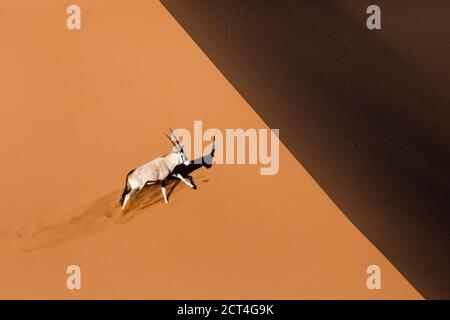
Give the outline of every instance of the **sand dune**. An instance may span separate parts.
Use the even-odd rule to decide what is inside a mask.
[[[4,201],[0,202],[0,225],[14,225],[12,237],[0,237],[0,298],[61,299],[123,298],[128,299],[230,299],[287,298],[421,299],[422,297],[389,261],[344,215],[284,145],[280,144],[280,170],[276,176],[261,176],[257,165],[217,165],[208,170],[202,168],[191,174],[199,188],[192,190],[179,183],[172,192],[169,205],[162,204],[159,187],[144,190],[131,204],[131,209],[122,217],[117,204],[126,173],[132,168],[169,151],[171,147],[163,134],[169,127],[190,129],[195,120],[201,120],[208,128],[269,128],[208,59],[158,1],[136,1],[132,7],[121,1],[78,1],[86,20],[80,32],[70,32],[64,26],[64,7],[60,1],[44,0],[36,4],[32,1],[13,1],[1,8],[9,12],[1,21],[0,84],[2,88],[0,116],[0,136],[3,154],[0,172]],[[78,264],[82,271],[82,291],[69,291],[65,286],[67,265]],[[383,290],[367,290],[367,265],[377,264],[383,269]]]
[[[344,0],[312,1],[291,0],[279,1],[162,0],[162,2],[204,52],[270,127],[280,127],[282,140],[297,159],[359,230],[363,232],[427,298],[450,298],[450,278],[442,278],[449,266],[450,187],[449,110],[449,70],[450,46],[446,34],[450,27],[446,14],[450,9],[450,1],[437,1],[432,4],[421,1],[376,1],[382,12],[382,29],[370,32],[366,27],[367,7],[375,3],[369,0],[351,1]]]

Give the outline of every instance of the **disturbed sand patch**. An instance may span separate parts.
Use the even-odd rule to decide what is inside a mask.
[[[8,230],[4,229],[0,236],[16,238],[20,241],[20,249],[25,252],[57,246],[72,240],[100,232],[114,224],[125,224],[140,214],[146,212],[157,204],[164,202],[161,192],[160,185],[158,184],[146,187],[135,195],[123,213],[119,202],[121,191],[117,190],[104,195],[88,203],[70,210],[63,210],[50,213],[44,214],[24,225]],[[184,184],[180,184],[178,180],[172,179],[167,181],[167,185],[169,201],[171,196],[175,193],[184,189],[188,189]],[[210,181],[204,177],[198,177],[195,183],[204,183]]]

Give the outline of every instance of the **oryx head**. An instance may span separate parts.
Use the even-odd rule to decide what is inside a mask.
[[[171,129],[170,128],[171,134],[171,136],[166,135],[173,145],[173,147],[171,151],[171,153],[175,155],[177,160],[178,164],[183,164],[187,166],[191,164],[190,160],[187,157],[184,152],[183,147],[179,142],[177,138]]]

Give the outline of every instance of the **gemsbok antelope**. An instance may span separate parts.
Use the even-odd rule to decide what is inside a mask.
[[[170,177],[178,178],[190,187],[194,188],[193,184],[187,180],[180,174],[174,174],[172,173],[177,166],[183,164],[188,167],[191,163],[184,153],[183,147],[179,142],[171,129],[171,136],[166,135],[173,145],[173,148],[169,154],[155,159],[129,172],[126,178],[126,184],[120,200],[123,211],[125,208],[127,203],[136,192],[141,190],[146,186],[155,184],[161,181],[161,190],[166,204],[168,203],[165,185],[166,185],[166,180]],[[175,142],[173,141],[171,137],[175,138]]]

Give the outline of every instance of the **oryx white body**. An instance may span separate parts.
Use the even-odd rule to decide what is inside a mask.
[[[126,179],[126,183],[121,200],[123,210],[130,198],[138,191],[148,185],[151,185],[160,182],[162,183],[161,188],[165,202],[168,203],[165,185],[166,179],[172,176],[181,180],[193,189],[194,186],[179,174],[172,175],[172,173],[176,166],[183,164],[188,166],[190,162],[185,155],[182,147],[176,139],[176,144],[169,138],[175,146],[170,153],[162,157],[157,158],[129,172]]]

